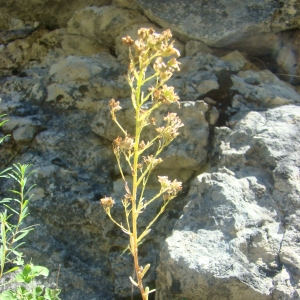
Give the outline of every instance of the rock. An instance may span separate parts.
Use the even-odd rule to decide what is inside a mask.
[[[275,35],[271,31],[272,19],[278,9],[278,4],[269,0],[262,5],[250,0],[244,1],[234,6],[231,1],[217,1],[213,2],[205,1],[190,1],[187,3],[179,2],[175,3],[171,0],[157,1],[136,0],[139,6],[150,20],[164,27],[169,27],[175,36],[186,42],[191,39],[204,42],[206,45],[216,47],[228,47],[248,52],[252,55],[267,54],[274,50],[278,45],[278,41]],[[268,42],[258,45],[257,41],[262,39]]]
[[[206,97],[212,98],[217,103],[219,107],[224,107],[229,105],[230,98],[232,93],[230,89],[233,83],[230,78],[232,72],[245,69],[246,70],[254,68],[252,64],[247,60],[238,52],[235,52],[224,57],[224,60],[210,54],[199,53],[192,57],[188,56],[178,60],[181,62],[181,70],[179,74],[170,79],[169,85],[174,86],[179,91],[178,94],[183,101],[196,100],[204,99]],[[237,60],[233,60],[233,58],[237,58]]]
[[[279,8],[274,15],[271,27],[273,31],[278,32],[278,31],[296,29],[296,28],[300,29],[299,13],[300,5],[298,1],[292,0],[287,0],[279,3]]]
[[[5,47],[3,46],[5,45],[1,45],[0,48],[0,64],[2,67],[2,71],[1,69],[2,73],[4,68],[4,70],[9,70],[13,68],[14,67],[14,63],[13,62],[9,57]]]
[[[204,43],[200,41],[195,40],[191,40],[186,43],[185,52],[186,52],[186,56],[191,56],[195,55],[200,52],[200,53],[211,54],[212,54],[212,50]]]
[[[236,75],[232,75],[232,79],[233,85],[231,88],[232,91],[241,95],[247,100],[245,101],[241,101],[249,107],[252,105],[252,107],[269,107],[288,104],[296,103],[300,103],[300,95],[290,86],[284,82],[279,80],[274,74],[269,71],[266,70],[257,72],[253,71],[241,71]]]
[[[30,30],[19,30],[16,32],[22,32],[18,35],[7,35],[7,41],[13,40],[0,50],[0,54],[4,60],[4,65],[1,65],[0,70],[1,71],[8,69],[17,69],[24,68],[29,61],[40,59],[46,55],[47,51],[46,47],[40,43],[40,38],[47,30],[38,30],[34,31],[34,33],[31,28]],[[33,33],[29,35],[30,32],[33,32]],[[25,33],[23,36],[21,33]],[[4,58],[7,57],[7,59]]]
[[[13,132],[12,136],[14,140],[18,143],[19,142],[28,142],[33,140],[38,131],[40,131],[45,128],[42,126],[42,122],[40,121],[38,116],[34,116],[30,118],[27,117],[23,118],[14,117],[10,117],[8,122],[3,125],[3,129],[8,132]]]
[[[277,71],[279,77],[286,81],[290,82],[292,84],[300,84],[300,52],[299,48],[300,44],[300,32],[298,29],[297,31],[285,32],[280,34],[280,38],[282,43],[282,45],[278,54],[276,61],[279,67]]]
[[[287,105],[262,112],[240,112],[231,119],[237,123],[231,128],[220,128],[215,133],[213,168],[207,173],[200,175],[193,183],[188,196],[189,203],[184,209],[184,213],[176,223],[173,234],[168,238],[161,252],[160,264],[158,268],[157,289],[156,299],[167,299],[171,294],[173,299],[210,299],[216,296],[220,299],[293,299],[297,299],[299,258],[296,242],[299,208],[300,191],[299,178],[298,149],[300,141],[298,135],[300,111],[299,106]],[[293,140],[293,145],[288,141]]]
[[[0,34],[0,44],[7,44],[15,40],[19,39],[23,39],[27,37],[33,33],[35,29],[31,28],[24,28],[24,29],[1,31]]]
[[[40,25],[39,22],[35,21],[24,21],[20,19],[12,18],[9,23],[9,27],[8,29],[12,31],[28,29],[38,29],[36,28]]]
[[[280,47],[280,41],[277,35],[272,32],[267,32],[269,33],[260,33],[252,34],[249,36],[246,35],[236,41],[234,41],[229,45],[225,47],[233,50],[237,49],[242,52],[245,52],[251,56],[261,56],[266,55],[275,54],[279,51]],[[257,47],[257,46],[262,40],[264,41],[263,46]]]
[[[232,67],[231,68],[232,71],[237,71],[244,70],[255,69],[257,70],[240,52],[236,50],[236,51],[231,52],[228,54],[220,58],[224,61],[230,63]]]
[[[113,6],[122,8],[137,9],[137,5],[135,0],[113,0],[112,2]]]
[[[0,13],[0,30],[8,30],[9,28],[9,23],[11,19],[11,16],[8,14],[2,11]]]
[[[84,0],[73,0],[66,3],[64,1],[60,0],[53,2],[49,2],[45,3],[45,1],[41,0],[34,1],[30,0],[26,0],[22,2],[22,3],[16,0],[1,0],[0,3],[3,12],[8,13],[12,17],[17,18],[22,20],[35,21],[39,22],[49,28],[65,27],[75,11],[82,9],[88,6],[101,6],[106,5],[110,2],[107,0],[92,0],[88,2]]]
[[[46,44],[47,48],[54,49],[58,52],[61,50],[60,57],[65,56],[74,55],[91,56],[103,52],[109,53],[109,49],[105,46],[93,39],[90,39],[84,36],[73,35],[67,33],[66,29],[57,29],[46,34],[42,36],[40,42]]]
[[[180,70],[169,82],[181,98],[181,106],[163,106],[156,112],[157,126],[162,126],[161,119],[169,110],[177,112],[185,124],[177,138],[162,155],[164,161],[149,180],[149,188],[144,195],[149,199],[157,190],[157,174],[184,181],[181,196],[174,199],[152,229],[139,250],[142,265],[152,263],[144,282],[151,287],[157,286],[157,299],[221,299],[298,299],[300,294],[299,281],[299,215],[299,90],[268,71],[255,69],[247,57],[273,52],[271,57],[276,59],[278,40],[287,49],[294,49],[297,59],[292,61],[285,50],[279,53],[278,61],[287,71],[298,58],[298,32],[279,32],[297,26],[297,3],[291,0],[284,3],[266,0],[263,6],[256,1],[236,2],[180,1],[169,5],[169,1],[72,0],[62,4],[61,0],[53,2],[0,0],[0,27],[6,42],[0,46],[0,114],[5,113],[10,120],[0,131],[0,136],[11,135],[0,147],[0,169],[18,162],[33,164],[34,174],[28,184],[36,183],[29,209],[30,213],[25,225],[40,224],[26,238],[22,251],[27,259],[50,268],[50,279],[40,281],[45,286],[55,286],[59,269],[59,286],[62,290],[61,299],[109,300],[130,298],[132,293],[128,276],[132,275],[131,255],[121,255],[128,244],[128,237],[111,222],[99,204],[99,199],[110,195],[117,201],[112,210],[113,216],[124,224],[123,209],[120,200],[124,193],[124,186],[110,143],[121,133],[111,119],[107,105],[111,98],[119,100],[124,110],[117,112],[121,123],[133,134],[134,130],[129,88],[124,76],[127,70],[121,63],[127,63],[127,50],[118,42],[126,33],[134,37],[139,26],[150,26],[160,30],[175,28],[176,46],[182,52]],[[143,228],[158,211],[161,199],[139,216]],[[0,181],[1,196],[7,197],[11,182]],[[155,128],[149,125],[145,130],[143,140],[153,137]],[[131,170],[124,165],[126,179],[130,184]],[[134,289],[133,296],[138,297],[138,290]],[[155,284],[157,266],[159,273]]]
[[[55,282],[59,264],[61,264],[59,284],[63,291],[61,296],[66,299],[83,299],[87,297],[91,299],[110,299],[114,298],[113,282],[109,275],[111,271],[108,256],[113,243],[106,244],[102,242],[108,238],[115,240],[113,231],[115,226],[106,220],[105,213],[98,203],[100,198],[111,193],[112,187],[109,177],[114,165],[114,158],[109,145],[92,133],[89,126],[90,115],[83,111],[69,113],[61,110],[48,122],[47,129],[36,136],[29,152],[22,157],[23,161],[31,162],[36,171],[33,179],[38,188],[48,186],[43,192],[39,194],[42,198],[35,198],[31,203],[30,207],[31,217],[28,222],[41,224],[40,230],[36,230],[27,238],[27,245],[33,246],[28,254],[36,264],[46,265],[50,270],[50,278],[47,283]],[[45,227],[44,221],[49,218],[53,220]],[[62,241],[59,236],[65,236],[66,240]],[[71,248],[67,249],[63,244],[68,244]],[[69,224],[67,229],[61,224]],[[75,246],[81,240],[81,246]]]
[[[110,6],[105,6],[103,7],[88,7],[82,10],[77,11],[73,16],[68,23],[68,33],[73,34],[81,35],[96,40],[102,44],[109,46],[114,46],[115,38],[127,27],[136,23],[140,23],[147,22],[147,19],[141,15],[138,11],[118,8]]]
[[[60,60],[49,69],[50,83],[47,88],[48,94],[46,101],[55,104],[64,108],[73,107],[77,107],[84,110],[93,111],[98,111],[100,104],[99,99],[112,98],[119,98],[129,96],[129,88],[125,78],[123,76],[125,72],[124,68],[119,66],[116,59],[107,53],[103,53],[90,57],[69,56]]]

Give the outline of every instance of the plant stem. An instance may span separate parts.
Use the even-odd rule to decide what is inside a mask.
[[[133,178],[132,197],[132,226],[131,247],[131,251],[133,256],[134,262],[134,266],[137,278],[138,284],[143,300],[147,300],[148,297],[145,294],[145,292],[140,274],[141,274],[141,269],[139,265],[138,258],[137,224],[138,211],[137,210],[137,200],[138,178],[138,167],[139,149],[139,145],[140,133],[143,128],[140,128],[141,124],[140,119],[140,92],[141,84],[143,76],[143,72],[140,72],[139,77],[137,84],[136,95],[136,112],[135,110],[136,120],[135,137],[134,150],[133,167],[132,174]]]

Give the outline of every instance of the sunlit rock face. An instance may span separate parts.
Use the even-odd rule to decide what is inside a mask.
[[[125,77],[128,63],[128,50],[120,41],[125,34],[137,38],[136,31],[141,27],[152,27],[159,32],[170,27],[173,32],[176,46],[181,51],[180,70],[169,81],[180,98],[180,105],[162,106],[155,114],[158,127],[163,124],[162,118],[170,111],[176,112],[184,123],[179,136],[161,155],[164,161],[153,175],[145,197],[151,197],[158,191],[157,174],[183,181],[183,192],[171,204],[147,236],[139,251],[142,265],[152,264],[144,283],[158,290],[150,299],[274,299],[298,299],[299,261],[299,122],[299,9],[297,1],[248,1],[121,1],[117,0],[71,1],[0,1],[0,114],[7,114],[8,121],[1,129],[1,136],[9,134],[0,151],[1,170],[18,162],[31,164],[36,171],[29,183],[36,183],[26,225],[39,224],[28,236],[22,249],[28,260],[50,268],[50,278],[41,283],[53,287],[60,267],[58,284],[62,291],[62,300],[130,299],[132,294],[132,287],[128,277],[132,275],[132,261],[128,254],[121,255],[128,243],[128,237],[109,220],[99,204],[100,197],[111,196],[117,201],[111,213],[123,223],[124,217],[120,200],[126,191],[110,144],[121,132],[111,119],[108,104],[111,98],[118,100],[123,108],[118,114],[120,122],[130,134],[134,134],[134,120],[130,97],[131,93]],[[141,227],[145,227],[159,209],[159,202],[140,214]],[[154,136],[156,127],[148,125],[142,136],[146,140]],[[2,180],[0,184],[1,198],[12,182]],[[130,183],[132,171],[123,163],[126,180]],[[139,299],[138,290],[133,289],[133,296]],[[151,107],[151,103],[145,103],[144,109]],[[150,67],[146,74],[153,74]]]

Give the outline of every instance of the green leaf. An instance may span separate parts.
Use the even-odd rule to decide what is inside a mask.
[[[7,290],[5,291],[0,294],[0,300],[13,300],[17,299],[16,293],[14,291],[10,290]]]
[[[0,199],[0,203],[7,203],[11,201],[13,199],[11,198],[5,198],[1,200]]]
[[[41,275],[47,277],[49,275],[49,271],[46,267],[40,266],[33,266],[32,264],[32,272],[35,276],[39,276]]]
[[[26,278],[31,272],[31,265],[30,264],[26,264],[22,272],[22,273]]]
[[[2,274],[5,274],[13,272],[19,269],[19,267],[13,267],[13,268],[9,270]]]
[[[13,209],[9,206],[5,204],[3,205],[12,211],[16,214],[19,215],[19,211],[18,213],[17,211]]]
[[[26,282],[25,281],[25,279],[22,273],[20,273],[15,276],[15,280],[20,283]]]
[[[53,290],[47,287],[45,290],[45,294],[44,296],[46,300],[58,300],[61,299],[57,296],[61,293],[61,290],[59,289],[53,289]]]
[[[26,236],[29,232],[30,231],[32,230],[29,229],[19,235],[15,238],[14,242],[16,242],[20,240]]]
[[[17,289],[17,299],[21,299],[23,300],[24,298],[30,300],[28,299],[33,299],[29,297],[30,293],[25,287],[21,286],[20,285]],[[19,297],[18,296],[18,295],[22,296],[21,298]]]
[[[31,267],[28,263],[21,272],[23,273],[17,274],[15,278],[17,282],[25,282],[27,284],[31,282],[33,278],[30,274],[31,274]]]
[[[41,296],[43,292],[43,289],[42,288],[38,286],[39,287],[36,287],[33,291],[33,295],[36,297]]]

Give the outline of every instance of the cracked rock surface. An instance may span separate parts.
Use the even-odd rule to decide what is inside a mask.
[[[36,171],[28,184],[35,183],[26,225],[39,224],[27,237],[22,248],[27,260],[50,268],[48,280],[41,279],[40,284],[54,287],[59,268],[59,286],[62,290],[61,298],[65,300],[122,300],[139,299],[139,291],[132,287],[128,277],[133,274],[131,256],[122,253],[128,244],[128,237],[111,222],[99,204],[99,199],[110,195],[117,201],[111,212],[120,222],[124,222],[121,199],[126,191],[112,149],[111,142],[121,134],[117,126],[112,122],[108,104],[112,97],[124,108],[117,113],[120,122],[132,136],[134,128],[129,87],[124,76],[128,62],[128,50],[119,39],[128,34],[135,38],[137,29],[144,26],[160,31],[169,28],[173,31],[176,47],[181,51],[180,71],[168,82],[179,96],[181,106],[162,106],[155,112],[156,126],[164,126],[163,118],[169,111],[178,113],[184,124],[177,139],[162,154],[163,161],[150,179],[145,196],[148,200],[158,191],[157,174],[184,181],[181,196],[174,199],[147,236],[139,249],[141,265],[152,264],[143,282],[158,291],[148,299],[207,300],[251,300],[259,299],[286,300],[299,299],[300,262],[299,133],[300,122],[299,69],[299,1],[258,1],[154,0],[72,0],[68,1],[24,0],[0,0],[0,114],[7,114],[8,121],[0,130],[0,136],[10,135],[0,147],[0,170],[17,163],[30,163]],[[145,228],[160,208],[158,201],[140,215],[141,228]],[[0,179],[0,196],[5,197],[12,182]],[[145,142],[155,135],[155,126],[149,124],[143,133]],[[131,170],[124,165],[124,175],[130,184]],[[144,110],[152,104],[145,103]]]
[[[300,144],[299,134],[300,106],[288,105],[269,109],[263,112],[255,111],[241,111],[232,118],[232,128],[218,128],[215,132],[215,146],[213,156],[214,168],[196,178],[192,184],[188,197],[188,202],[181,217],[176,223],[173,234],[167,239],[161,254],[161,263],[158,268],[157,299],[165,299],[171,295],[173,299],[211,299],[217,295],[221,299],[299,299],[299,274],[293,271],[299,268],[299,252],[298,248],[299,232],[299,208],[300,194],[299,173],[300,157],[298,151]]]

